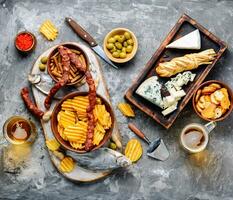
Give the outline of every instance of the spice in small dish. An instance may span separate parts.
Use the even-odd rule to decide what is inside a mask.
[[[36,44],[36,39],[34,35],[32,33],[28,32],[22,32],[18,34],[17,35],[15,39],[15,46],[17,50],[23,53],[25,53],[29,52],[34,49],[34,48]]]

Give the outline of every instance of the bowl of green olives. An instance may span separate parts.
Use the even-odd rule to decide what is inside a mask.
[[[109,32],[106,36],[104,40],[104,51],[108,58],[114,62],[119,63],[123,63],[127,62],[132,59],[135,55],[137,51],[138,47],[138,44],[137,39],[133,32],[125,28],[116,28]]]

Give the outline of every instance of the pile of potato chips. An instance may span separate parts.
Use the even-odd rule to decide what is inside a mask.
[[[64,140],[69,141],[70,145],[75,149],[83,149],[86,139],[88,122],[86,110],[89,104],[88,96],[77,96],[71,99],[68,99],[62,103],[61,107],[61,111],[58,113],[57,117],[58,123],[57,128],[60,135]],[[96,123],[95,127],[94,132],[93,144],[98,146],[105,136],[106,130],[110,129],[112,122],[111,115],[106,109],[105,105],[102,103],[100,98],[97,98],[97,103],[93,111]]]

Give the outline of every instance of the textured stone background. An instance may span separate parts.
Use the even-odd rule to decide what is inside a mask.
[[[150,58],[182,13],[188,14],[217,35],[229,45],[228,52],[217,64],[207,79],[218,79],[224,81],[233,88],[232,57],[233,33],[233,1],[227,0],[212,0],[208,1],[202,0],[140,0],[136,1],[118,0],[89,0],[85,1],[77,0],[64,1],[46,0],[34,1],[18,0],[0,0],[0,102],[0,126],[2,126],[5,120],[12,115],[18,114],[31,117],[25,108],[19,96],[19,89],[27,84],[26,77],[35,59],[45,50],[56,43],[67,41],[81,41],[63,21],[66,16],[72,16],[95,37],[101,45],[107,32],[116,27],[127,27],[135,33],[139,42],[139,50],[135,59],[117,71],[110,67],[101,61],[105,77],[107,81],[113,104],[115,109],[118,102],[122,101],[125,90],[130,86],[132,81]],[[89,200],[100,199],[136,199],[141,200],[145,199],[162,200],[168,199],[211,200],[226,200],[233,199],[233,134],[232,125],[233,115],[223,122],[219,123],[217,128],[213,131],[207,151],[198,157],[187,156],[180,148],[178,144],[178,136],[182,127],[186,124],[192,122],[203,122],[198,118],[189,103],[171,129],[167,131],[141,112],[136,110],[137,117],[134,121],[146,134],[150,138],[162,137],[167,145],[171,155],[167,162],[158,162],[150,159],[144,154],[142,159],[131,169],[111,176],[106,179],[94,184],[82,185],[73,184],[59,175],[51,164],[44,146],[44,140],[37,122],[39,136],[32,148],[31,155],[19,169],[19,174],[3,173],[3,161],[0,165],[0,199],[85,199]],[[16,33],[25,29],[34,32],[38,40],[38,45],[34,53],[25,58],[18,55],[14,48],[13,41]],[[47,42],[38,32],[39,25],[46,19],[51,19],[59,29],[59,37],[53,42]],[[124,118],[116,109],[117,119],[125,142],[135,136],[127,128],[128,119]],[[145,151],[147,145],[142,142]]]

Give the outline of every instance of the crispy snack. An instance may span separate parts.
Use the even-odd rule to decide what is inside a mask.
[[[58,116],[57,116],[59,124],[61,125],[61,127],[65,128],[69,126],[74,125],[76,120],[76,117],[74,113],[66,110],[67,111],[63,111],[59,112]]]
[[[228,92],[226,88],[222,88],[220,84],[214,83],[209,84],[211,85],[206,86],[202,89],[198,90],[198,91],[195,97],[196,107],[197,111],[205,118],[212,119],[217,119],[221,117],[229,108],[231,103],[230,101]],[[201,91],[201,95],[200,93],[199,91]]]
[[[59,133],[62,138],[66,141],[69,139],[67,137],[64,133],[64,128],[62,126],[61,127],[59,123],[57,127]]]
[[[99,145],[101,141],[102,141],[105,135],[105,133],[101,132],[100,131],[95,129],[94,132],[93,144],[95,145]]]
[[[195,97],[195,102],[197,103],[200,97],[201,93],[201,89],[200,88],[197,92],[197,93]]]
[[[83,144],[78,142],[74,142],[70,141],[70,144],[73,148],[78,149],[83,149],[84,147],[84,145]]]
[[[87,122],[85,126],[80,124],[81,123],[77,123],[77,124],[70,126],[69,126],[64,129],[64,133],[65,135],[68,139],[70,141],[82,143],[84,143],[86,139],[87,126]]]
[[[58,31],[56,27],[54,25],[50,20],[45,20],[47,21],[44,21],[39,30],[41,34],[43,34],[46,38],[48,40],[52,40],[52,41],[56,39],[58,35]]]
[[[210,87],[215,87],[217,89],[221,89],[221,86],[220,85],[216,83],[212,83],[211,85],[210,83]]]
[[[83,149],[85,146],[85,142],[87,138],[87,126],[88,128],[87,120],[88,122],[87,115],[87,111],[89,103],[88,96],[77,96],[72,99],[68,99],[62,103],[61,107],[61,111],[58,113],[57,118],[58,122],[57,129],[60,135],[64,140],[68,141],[73,148],[78,149]],[[93,142],[92,140],[93,145],[99,145],[105,136],[106,130],[110,128],[112,124],[110,113],[106,109],[105,105],[103,105],[100,98],[96,98],[96,105],[94,111],[95,125],[94,131]]]
[[[216,87],[208,86],[204,87],[202,90],[202,94],[207,95],[205,94],[210,94],[216,91],[218,89]]]
[[[127,117],[135,117],[135,114],[131,107],[128,103],[119,103],[118,105],[118,109],[122,112],[121,113]]]
[[[201,113],[203,117],[212,119],[213,118],[215,117],[215,110],[217,106],[214,104],[212,103],[204,109]]]
[[[131,139],[127,144],[125,150],[125,156],[131,160],[133,162],[137,162],[135,161],[139,160],[142,155],[143,150],[141,145],[139,141],[136,139]]]
[[[70,157],[65,157],[61,162],[59,168],[62,172],[67,173],[71,172],[71,170],[72,172],[75,166],[75,164],[72,158]]]
[[[47,146],[49,150],[54,151],[58,150],[60,146],[60,145],[57,141],[56,139],[49,139],[51,140],[46,140],[46,146]]]
[[[112,123],[110,113],[108,112],[107,111],[105,107],[105,105],[96,105],[94,111],[94,116],[97,121],[105,128],[103,129],[108,129],[110,128]]]

